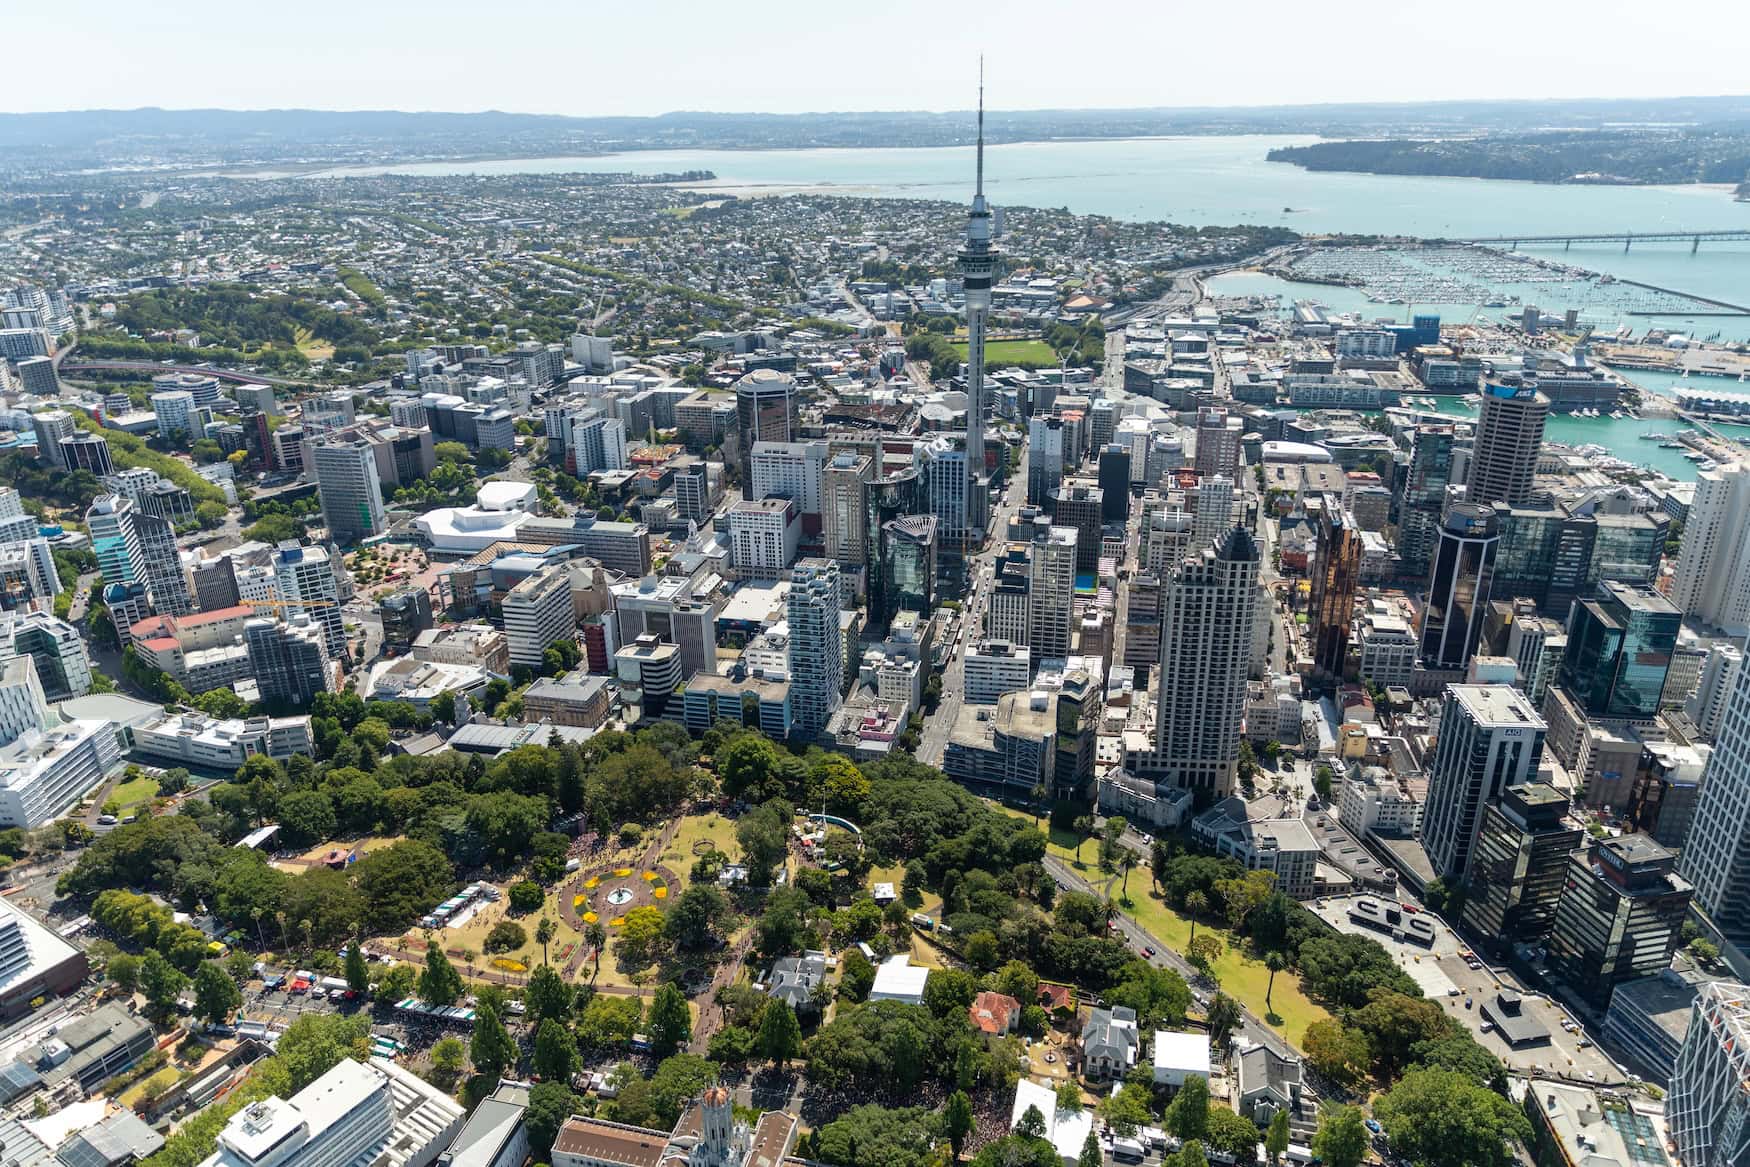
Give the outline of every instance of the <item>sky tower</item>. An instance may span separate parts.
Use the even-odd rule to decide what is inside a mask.
[[[966,378],[967,411],[966,462],[968,477],[965,530],[969,543],[981,543],[982,517],[985,512],[985,484],[984,424],[987,405],[984,388],[986,327],[991,303],[991,288],[999,253],[992,243],[992,216],[983,191],[983,86],[981,61],[979,92],[976,185],[963,244],[958,254],[958,266],[962,276],[968,343]]]

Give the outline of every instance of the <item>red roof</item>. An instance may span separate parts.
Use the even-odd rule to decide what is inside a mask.
[[[184,616],[153,616],[135,624],[131,630],[132,637],[137,640],[149,639],[164,635],[174,636],[179,629],[189,628],[208,623],[239,619],[246,619],[255,614],[255,609],[247,605],[238,605]]]
[[[1041,982],[1039,986],[1039,1003],[1050,1012],[1060,1008],[1070,1010],[1075,1009],[1076,997],[1075,989],[1071,986],[1046,982]]]
[[[1022,1007],[1012,996],[991,991],[980,991],[969,1009],[972,1022],[979,1029],[988,1034],[1003,1034],[1009,1032],[1013,1024],[1012,1019]]]

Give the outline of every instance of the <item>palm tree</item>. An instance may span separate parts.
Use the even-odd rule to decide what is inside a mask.
[[[1282,953],[1278,951],[1270,951],[1265,958],[1265,963],[1270,975],[1267,986],[1266,1001],[1267,1010],[1273,1013],[1273,1006],[1271,1002],[1271,995],[1273,991],[1273,985],[1275,974],[1286,967],[1286,961]]]
[[[262,917],[265,913],[265,908],[259,905],[257,905],[251,909],[251,914],[258,931],[258,940],[261,949],[265,950],[265,941],[261,927],[261,921]]]
[[[1201,891],[1193,891],[1186,896],[1186,906],[1191,922],[1191,931],[1190,940],[1195,940],[1198,916],[1208,909],[1209,903],[1207,895]]]
[[[1138,862],[1138,858],[1135,852],[1126,847],[1122,852],[1119,861],[1119,866],[1123,876],[1122,890],[1123,898],[1128,901],[1128,877],[1131,871]]]
[[[606,941],[606,935],[605,928],[598,922],[587,925],[585,937],[593,949],[595,975],[599,975],[599,970],[602,951]]]
[[[1078,864],[1080,863],[1080,851],[1087,835],[1091,833],[1093,828],[1093,818],[1085,815],[1076,818],[1071,825],[1077,836],[1077,845],[1075,853],[1075,857]]]
[[[305,935],[306,947],[309,951],[314,951],[314,932],[313,921],[307,918],[300,922],[301,929]]]
[[[556,926],[550,918],[543,916],[540,920],[535,931],[535,938],[542,948],[543,952],[543,964],[548,964],[548,945],[556,933]]]
[[[1034,804],[1035,822],[1035,828],[1039,826],[1041,809],[1046,795],[1046,790],[1042,783],[1035,785],[1029,793]]]
[[[282,933],[282,948],[289,950],[290,946],[286,928],[287,915],[282,909],[273,913]]]

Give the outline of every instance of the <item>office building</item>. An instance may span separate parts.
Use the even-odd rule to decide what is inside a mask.
[[[198,1167],[345,1167],[364,1163],[376,1167],[430,1167],[462,1128],[465,1111],[446,1094],[386,1058],[374,1057],[368,1064],[345,1057],[290,1099],[271,1097],[248,1104],[232,1115],[217,1137],[215,1151]]]
[[[191,693],[201,693],[216,688],[229,688],[254,674],[243,639],[244,627],[255,611],[248,606],[238,605],[234,607],[205,610],[193,615],[155,615],[134,625],[128,632],[139,661],[148,668],[164,672]]]
[[[324,523],[332,540],[343,547],[382,533],[386,528],[380,475],[371,443],[362,438],[326,435],[310,443],[308,453],[321,501]]]
[[[1380,600],[1369,604],[1357,621],[1358,675],[1361,680],[1381,687],[1408,686],[1411,682],[1418,653],[1418,642],[1407,619],[1393,606]]]
[[[36,356],[15,362],[22,392],[27,395],[53,398],[59,395],[61,388],[55,364],[52,358],[45,356]]]
[[[682,525],[689,523],[704,525],[710,518],[715,508],[716,498],[716,479],[721,467],[698,458],[688,457],[677,461],[674,473],[674,490],[675,518]]]
[[[964,701],[976,704],[992,704],[1003,694],[1025,689],[1031,679],[1031,663],[1027,647],[998,639],[987,639],[968,649],[965,660]]]
[[[1027,501],[1030,505],[1043,506],[1051,499],[1063,481],[1066,465],[1074,466],[1076,459],[1068,447],[1069,433],[1060,417],[1036,415],[1029,419]]]
[[[790,442],[796,438],[798,409],[797,388],[793,377],[777,370],[761,368],[748,373],[736,382],[735,389],[740,457],[744,466],[748,464],[755,442]]]
[[[796,502],[787,498],[742,499],[731,507],[726,515],[733,563],[738,575],[745,579],[778,579],[795,563],[801,528],[801,516]]]
[[[645,634],[624,645],[614,654],[615,673],[623,690],[631,690],[626,699],[640,707],[644,719],[662,717],[674,693],[687,679],[681,666],[678,646],[663,643],[654,634]]]
[[[150,400],[156,418],[159,437],[167,443],[187,443],[197,431],[195,416],[196,401],[193,394],[184,390],[172,390],[151,393]]]
[[[1515,387],[1491,384],[1484,387],[1466,486],[1466,501],[1474,505],[1493,504],[1517,506],[1530,497],[1550,401],[1533,387]]]
[[[326,649],[331,659],[341,663],[348,658],[338,584],[329,552],[321,547],[299,545],[288,541],[279,545],[271,559],[278,602],[288,612],[304,611],[323,630]]]
[[[1163,580],[1159,685],[1152,756],[1137,760],[1136,770],[1158,776],[1160,781],[1226,798],[1234,789],[1252,647],[1260,553],[1249,532],[1236,527],[1215,543],[1183,561]]]
[[[187,767],[222,771],[239,769],[248,758],[259,754],[283,761],[298,755],[311,755],[314,747],[309,716],[216,719],[187,710],[168,714],[133,729],[134,749],[139,752]]]
[[[68,469],[61,443],[75,436],[79,431],[71,414],[65,410],[53,409],[30,415],[36,442],[37,458],[58,469]]]
[[[1657,592],[1624,584],[1605,582],[1596,598],[1579,602],[1571,617],[1566,650],[1560,670],[1560,682],[1592,718],[1652,719],[1658,712],[1681,621],[1681,612]]]
[[[109,445],[106,439],[97,434],[83,431],[61,439],[59,443],[60,464],[69,470],[85,470],[100,479],[116,473]]]
[[[1420,634],[1422,660],[1430,669],[1463,670],[1476,650],[1490,599],[1494,561],[1499,539],[1497,519],[1491,507],[1463,503],[1450,506],[1440,527]]]
[[[494,1093],[480,1102],[454,1139],[438,1158],[435,1167],[522,1167],[529,1157],[528,1131],[525,1119],[531,1087],[522,1083],[501,1081]]]
[[[1735,689],[1744,665],[1744,652],[1741,646],[1727,642],[1716,642],[1708,647],[1697,688],[1684,704],[1685,712],[1703,736],[1711,740],[1717,737],[1724,722],[1728,702]]]
[[[792,500],[806,524],[818,530],[822,511],[821,486],[829,446],[823,441],[801,442],[778,442],[760,441],[755,443],[749,462],[747,498],[755,500],[780,497]]]
[[[131,500],[114,494],[99,494],[86,512],[86,521],[99,569],[106,583],[127,583],[140,581],[142,549],[134,520],[135,506]]]
[[[306,708],[316,695],[336,690],[336,676],[321,625],[306,613],[293,611],[285,623],[266,617],[253,617],[245,621],[243,634],[251,669],[263,700],[269,702],[282,702],[293,708]]]
[[[398,654],[410,651],[419,634],[435,626],[429,593],[421,586],[412,585],[395,590],[381,600],[378,609],[385,649]]]
[[[716,621],[719,609],[711,599],[695,595],[691,580],[685,577],[648,575],[636,581],[614,585],[613,590],[620,642],[628,643],[645,634],[654,634],[663,642],[679,647],[683,677],[716,671]]]
[[[91,670],[83,639],[72,625],[44,612],[13,611],[0,613],[0,665],[22,656],[32,657],[38,682],[49,702],[85,695],[91,687]]]
[[[1123,522],[1128,518],[1130,503],[1130,454],[1127,447],[1115,444],[1102,446],[1099,458],[1097,479],[1103,500],[1103,519],[1107,522]]]
[[[1506,655],[1515,660],[1520,686],[1534,703],[1541,707],[1549,687],[1554,681],[1566,653],[1568,638],[1564,626],[1559,622],[1531,612],[1515,612],[1508,633]]]
[[[1076,533],[1076,566],[1078,571],[1089,571],[1097,566],[1102,546],[1104,501],[1101,490],[1083,481],[1065,481],[1052,497],[1053,526],[1073,529]]]
[[[1024,642],[1029,646],[1034,660],[1066,658],[1070,652],[1077,551],[1077,532],[1071,528],[1052,525],[1037,533],[1030,547],[1031,562],[1029,630]]]
[[[1685,614],[1740,638],[1750,631],[1750,464],[1735,462],[1698,472],[1694,499],[1686,518],[1671,596]]]
[[[1344,509],[1338,495],[1327,493],[1307,502],[1308,517],[1315,531],[1316,544],[1309,603],[1309,632],[1313,648],[1314,675],[1325,688],[1332,688],[1344,680],[1356,591],[1359,585],[1363,540],[1352,515]]]
[[[188,615],[195,610],[182,565],[174,527],[169,520],[153,514],[135,513],[132,517],[132,524],[138,537],[140,580],[146,585],[152,609],[158,614],[176,616]]]
[[[95,787],[120,763],[122,748],[115,724],[110,721],[49,719],[45,711],[44,728],[28,728],[0,749],[0,828],[33,829],[60,816]]]
[[[837,563],[829,559],[804,559],[793,569],[787,603],[789,631],[788,651],[796,733],[806,738],[822,734],[833,712],[840,706],[843,675],[844,643],[839,617],[839,573]]]
[[[1750,1167],[1750,1095],[1744,1087],[1750,1080],[1750,987],[1722,980],[1697,986],[1690,1023],[1677,1056],[1666,1101],[1667,1126],[1675,1155],[1685,1167]]]
[[[883,607],[890,612],[909,610],[927,616],[935,609],[936,597],[938,517],[931,513],[890,520],[881,530]]]
[[[1676,854],[1641,833],[1603,839],[1570,855],[1566,885],[1558,906],[1549,947],[1549,960],[1575,993],[1600,1010],[1606,1009],[1617,983],[1659,973],[1669,966],[1694,890],[1676,870]]]
[[[576,621],[572,604],[570,575],[561,563],[540,568],[517,583],[505,594],[502,604],[503,627],[508,646],[508,659],[512,667],[522,666],[537,671],[541,670],[545,648],[559,640],[575,640]]]
[[[1454,685],[1445,689],[1435,753],[1429,767],[1429,785],[1422,825],[1422,842],[1437,876],[1463,881],[1467,875],[1484,807],[1495,801],[1503,790],[1536,781],[1548,726],[1523,694],[1508,685]]]
[[[849,567],[867,567],[872,554],[870,517],[871,509],[870,489],[874,476],[874,460],[867,455],[840,450],[821,468],[821,521],[825,557]]]
[[[1462,913],[1465,924],[1477,938],[1498,954],[1515,944],[1538,944],[1551,932],[1567,873],[1569,855],[1583,844],[1585,833],[1579,824],[1568,819],[1569,799],[1548,784],[1535,782],[1505,788],[1498,802],[1484,806],[1470,867],[1469,890]]]
[[[1053,799],[1089,803],[1095,795],[1093,782],[1096,740],[1099,721],[1104,712],[1104,694],[1093,673],[1083,667],[1072,667],[1062,674],[1055,687],[1055,736],[1050,793]]]
[[[1695,886],[1695,903],[1720,932],[1727,944],[1742,954],[1750,954],[1750,669],[1740,669],[1733,695],[1728,699],[1712,755],[1708,760],[1693,823],[1682,856],[1683,875]]]
[[[995,560],[984,629],[987,637],[1023,645],[1030,643],[1032,558],[1029,544],[1011,543],[1004,547]]]
[[[1195,465],[1201,477],[1223,476],[1231,481],[1237,479],[1240,466],[1243,422],[1239,416],[1231,416],[1226,408],[1217,406],[1202,406],[1198,410],[1195,440]]]
[[[237,606],[242,600],[237,580],[235,560],[226,554],[215,557],[198,561],[190,573],[198,609],[204,612]]]

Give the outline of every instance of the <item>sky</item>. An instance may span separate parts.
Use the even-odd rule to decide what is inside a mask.
[[[1243,0],[1239,3],[1127,0],[1086,3],[1007,0],[977,5],[911,0],[844,3],[833,0],[647,0],[631,4],[592,0],[159,0],[61,0],[7,5],[5,66],[0,73],[0,110],[11,112],[134,107],[378,109],[646,115],[676,110],[739,112],[966,109],[973,103],[978,54],[986,55],[990,106],[1003,109],[1145,107],[1498,98],[1693,96],[1750,92],[1750,5],[1740,0],[1592,0],[1584,5],[1518,0],[1429,3],[1416,0]]]

